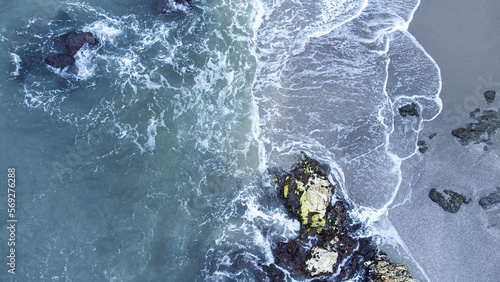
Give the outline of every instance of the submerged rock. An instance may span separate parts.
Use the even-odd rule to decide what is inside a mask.
[[[434,188],[432,188],[429,193],[429,198],[436,203],[447,212],[454,213],[458,212],[462,204],[466,204],[470,203],[471,199],[468,199],[464,196],[456,192],[449,190],[444,190],[444,193],[449,197],[445,197]]]
[[[461,145],[465,146],[471,143],[479,144],[479,143],[483,142],[487,144],[491,144],[491,136],[495,133],[500,129],[500,109],[497,111],[491,110],[487,110],[483,111],[482,115],[478,116],[476,115],[480,113],[480,109],[476,109],[470,113],[471,118],[475,119],[477,122],[467,124],[464,128],[458,128],[451,131],[452,135],[460,139],[459,142]]]
[[[492,103],[493,102],[494,102],[496,94],[496,92],[492,90],[487,90],[489,91],[485,91],[484,94],[483,94],[486,101],[488,105]]]
[[[59,53],[55,54],[51,54],[49,55],[44,59],[45,63],[53,67],[57,68],[61,68],[61,69],[74,64],[75,62],[75,58],[71,55],[63,53]]]
[[[341,200],[332,200],[336,188],[328,179],[328,167],[303,154],[302,159],[290,172],[274,176],[274,180],[277,184],[279,194],[290,217],[295,218],[300,221],[299,236],[286,242],[279,242],[273,250],[276,265],[286,269],[290,269],[295,273],[307,278],[313,278],[334,275],[336,280],[347,280],[358,275],[365,276],[372,264],[363,265],[365,261],[376,261],[377,249],[372,243],[371,238],[356,238],[351,235],[362,227],[359,223],[355,224],[348,217],[349,206]],[[272,281],[284,281],[279,269],[270,265],[262,268]]]
[[[70,53],[71,55],[75,55],[86,43],[89,47],[93,48],[99,45],[99,41],[95,38],[91,32],[77,32],[73,31],[61,36],[55,38],[54,41],[57,44],[62,45],[63,49]]]
[[[408,104],[399,108],[399,112],[402,117],[407,117],[408,115],[412,116],[419,117],[419,114],[417,104],[416,104],[412,102],[411,104]]]
[[[492,206],[497,204],[500,203],[500,187],[497,187],[497,191],[495,192],[490,193],[488,196],[484,197],[482,197],[479,201],[480,206],[484,209],[490,209]]]

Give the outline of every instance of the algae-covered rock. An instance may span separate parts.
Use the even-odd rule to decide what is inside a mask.
[[[286,242],[280,242],[273,248],[274,264],[262,267],[271,281],[284,281],[280,268],[288,269],[293,273],[308,278],[319,278],[315,281],[331,280],[333,273],[335,281],[343,281],[366,275],[369,269],[365,262],[374,261],[378,251],[370,237],[355,237],[351,234],[358,232],[364,226],[347,217],[351,206],[335,197],[335,185],[328,180],[329,168],[304,154],[301,159],[290,172],[279,173],[272,177],[277,186],[278,193],[290,217],[297,219],[300,223],[299,236]],[[404,281],[416,281],[414,280],[400,280]]]
[[[319,228],[323,228],[326,222],[326,212],[329,205],[330,205],[333,187],[328,180],[317,175],[312,175],[306,185],[301,185],[304,190],[300,198],[300,213],[302,220],[302,224],[309,227]]]
[[[368,270],[365,276],[366,281],[371,282],[418,282],[418,280],[414,279],[409,272],[407,267],[403,265],[399,264],[394,264],[388,261],[385,254],[379,254],[375,260],[365,262],[365,266],[369,269]]]
[[[448,197],[442,196],[444,195],[440,193],[434,188],[432,188],[429,193],[429,198],[436,203],[447,212],[454,213],[458,212],[462,204],[468,204],[471,199],[468,199],[464,196],[456,192],[449,190],[444,190],[444,192]]]
[[[278,191],[290,216],[299,220],[301,224],[298,238],[285,243],[279,243],[274,250],[277,265],[290,266],[297,274],[310,278],[322,275],[331,275],[338,269],[338,263],[352,254],[357,245],[356,241],[347,233],[347,229],[343,226],[347,211],[343,202],[337,201],[332,205],[332,198],[335,186],[328,179],[328,167],[323,165],[307,156],[303,155],[301,160],[292,171],[278,175],[274,179],[278,185]],[[303,248],[308,244],[312,248]]]
[[[310,232],[312,227],[315,233],[320,233],[326,223],[328,206],[330,206],[334,187],[327,178],[327,167],[326,167],[304,155],[301,162],[297,166],[291,173],[285,173],[281,178],[276,177],[279,187],[280,193],[283,197],[285,206],[292,216],[299,216],[302,226]]]

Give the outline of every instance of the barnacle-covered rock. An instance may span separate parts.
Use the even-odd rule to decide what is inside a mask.
[[[365,276],[366,281],[371,282],[419,282],[413,278],[409,272],[407,267],[403,265],[399,264],[394,264],[388,261],[385,254],[379,254],[375,260],[371,261],[366,261],[365,265],[368,269],[368,270]]]

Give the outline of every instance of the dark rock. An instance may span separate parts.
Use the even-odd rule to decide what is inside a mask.
[[[98,46],[99,42],[93,35],[91,32],[74,32],[74,31],[58,37],[54,39],[55,43],[60,45],[68,52],[72,55],[74,55],[86,44],[92,48]]]
[[[399,112],[402,117],[407,117],[408,115],[412,116],[419,117],[419,114],[417,104],[416,104],[412,102],[411,104],[408,104],[399,108]]]
[[[296,273],[305,277],[311,277],[311,275],[307,273],[305,263],[307,255],[309,250],[303,247],[300,240],[291,240],[286,243],[282,242],[278,243],[277,247],[273,251],[275,259],[275,263],[279,265],[291,267]]]
[[[302,161],[290,172],[276,178],[279,193],[282,197],[284,205],[291,217],[296,218],[301,222],[300,236],[286,243],[279,243],[274,252],[277,265],[291,266],[295,273],[310,278],[333,274],[339,266],[338,262],[342,261],[348,254],[352,254],[356,246],[355,241],[347,233],[346,229],[340,225],[346,220],[346,211],[342,202],[337,202],[334,206],[330,205],[334,187],[327,178],[329,168],[303,154]],[[312,248],[308,249],[302,246],[313,243]],[[317,238],[314,244],[311,239],[313,235]]]
[[[484,146],[483,149],[484,151],[488,151],[488,146]]]
[[[418,146],[422,146],[426,145],[426,142],[423,140],[419,140],[417,143]]]
[[[432,139],[438,134],[434,132],[434,133],[431,134],[427,137],[430,139]]]
[[[470,113],[472,118],[474,118],[477,122],[467,124],[464,128],[458,128],[451,131],[452,135],[460,139],[459,143],[464,146],[468,145],[469,143],[473,143],[477,144],[483,142],[487,144],[491,144],[491,136],[495,133],[500,129],[500,108],[498,111],[488,110],[483,111],[482,115],[478,116],[476,115],[480,112],[479,108]]]
[[[418,149],[421,154],[424,154],[428,149],[428,147],[421,147]]]
[[[191,5],[192,4],[192,0],[159,0],[157,3],[157,9],[159,12],[164,14],[169,12],[173,10],[175,4],[187,5]]]
[[[66,54],[62,53],[57,53],[59,54],[51,54],[46,57],[44,61],[49,65],[54,67],[57,68],[61,68],[61,69],[74,64],[75,62],[75,58],[71,55]]]
[[[55,43],[60,45],[67,53],[63,53],[51,54],[46,57],[44,61],[49,65],[61,69],[74,64],[75,60],[74,55],[86,44],[92,48],[96,47],[99,43],[97,39],[89,32],[70,32],[66,34],[55,38],[54,41]]]
[[[272,282],[285,281],[285,274],[273,263],[269,265],[262,265],[263,270],[265,271]]]
[[[479,201],[480,206],[484,209],[488,209],[497,204],[500,203],[500,187],[497,187],[497,191],[495,192],[490,193],[488,196],[484,197],[482,197]]]
[[[466,204],[470,203],[471,199],[466,199],[466,197],[456,192],[449,190],[444,190],[444,192],[448,197],[443,196],[441,193],[437,192],[435,188],[432,188],[429,193],[429,198],[436,203],[447,212],[454,213],[458,212],[462,204]]]
[[[484,97],[488,105],[492,103],[493,102],[494,102],[496,94],[496,92],[492,90],[489,90],[484,92]]]

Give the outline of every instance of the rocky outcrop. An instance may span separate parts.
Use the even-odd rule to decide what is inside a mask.
[[[448,197],[444,196],[434,188],[432,188],[429,193],[429,198],[440,206],[444,210],[451,213],[457,213],[460,208],[462,204],[466,204],[470,203],[471,199],[468,199],[464,196],[456,192],[449,190],[444,190],[444,192]]]
[[[496,94],[497,93],[493,90],[488,90],[483,93],[485,99],[488,105],[494,102]]]
[[[419,114],[417,104],[416,104],[412,102],[411,104],[408,104],[399,108],[399,112],[402,117],[412,116],[419,117]]]
[[[327,178],[327,167],[303,154],[302,161],[289,173],[285,173],[275,178],[286,209],[291,217],[296,218],[301,222],[300,235],[297,239],[284,243],[279,243],[274,252],[277,264],[291,266],[296,273],[309,278],[325,275],[331,275],[337,270],[339,262],[344,260],[348,256],[352,254],[357,242],[347,234],[347,230],[341,225],[346,219],[346,209],[343,203],[339,201],[332,205],[331,200],[334,191],[334,187]],[[306,249],[302,246],[312,243],[312,236],[317,237],[317,241],[311,249]]]
[[[371,264],[364,265],[366,261],[376,261],[377,249],[372,243],[371,238],[355,238],[351,234],[362,228],[361,224],[355,223],[348,217],[349,205],[335,198],[335,186],[328,179],[328,167],[303,154],[300,162],[289,172],[278,173],[273,177],[278,187],[278,192],[290,217],[297,219],[300,223],[299,235],[294,239],[284,242],[279,242],[273,249],[275,264],[284,269],[289,269],[296,274],[307,278],[330,277],[335,274],[334,280],[344,280],[368,273]],[[283,281],[284,276],[279,268],[272,264],[262,268],[272,281]]]
[[[91,48],[96,48],[99,44],[98,40],[94,37],[92,33],[88,32],[70,32],[66,34],[55,38],[54,42],[61,47],[65,51],[60,53],[54,54],[50,54],[44,59],[45,63],[53,67],[62,69],[72,65],[76,62],[74,56],[85,44]]]
[[[192,0],[159,0],[157,3],[157,11],[164,14],[174,10],[174,6],[177,4],[184,5],[190,5],[192,4]]]
[[[482,197],[479,201],[480,206],[484,209],[490,209],[492,206],[497,204],[500,203],[500,187],[497,187],[497,191],[495,192],[490,193],[488,196],[484,197]]]
[[[477,115],[482,112],[479,108],[470,113],[470,117],[476,120],[478,122],[469,123],[464,127],[455,129],[451,132],[453,136],[459,138],[459,143],[464,146],[473,143],[478,144],[482,142],[487,144],[491,144],[491,136],[495,133],[500,129],[500,108],[498,111],[490,110],[484,110],[481,115]]]

